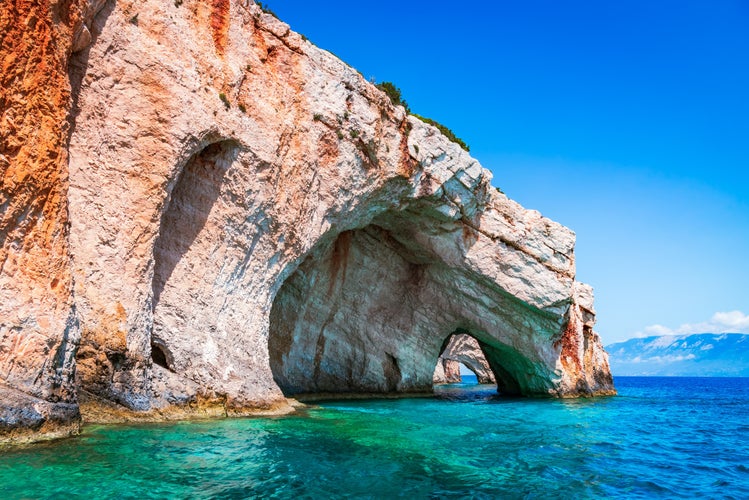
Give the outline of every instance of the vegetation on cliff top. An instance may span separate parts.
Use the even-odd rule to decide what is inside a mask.
[[[262,2],[256,2],[257,4],[261,9],[264,13],[269,14],[277,18],[279,18],[278,17],[274,11],[272,11],[268,5]]]
[[[400,89],[393,83],[388,81],[384,81],[379,83],[375,83],[376,87],[387,95],[391,102],[395,106],[403,106],[407,114],[411,115],[426,123],[434,126],[439,129],[441,133],[451,141],[459,145],[465,152],[470,152],[470,148],[463,140],[456,136],[452,130],[435,120],[411,112],[409,105],[403,97]],[[277,15],[271,10],[267,4],[258,1],[257,4],[264,12],[277,17]],[[321,117],[315,116],[315,120],[319,120]],[[224,102],[225,106],[228,103]]]
[[[432,119],[424,117],[414,113],[413,116],[428,124],[432,125],[438,128],[442,134],[446,136],[450,140],[458,145],[467,152],[470,152],[470,147],[461,139],[456,136],[450,129],[436,121]]]
[[[463,140],[456,136],[452,130],[436,121],[411,112],[409,105],[402,96],[400,89],[391,82],[386,81],[376,84],[377,88],[384,92],[389,98],[392,104],[396,106],[403,106],[406,112],[426,123],[434,126],[451,141],[457,144],[468,153],[471,149]]]
[[[384,92],[389,98],[392,104],[396,106],[400,105],[404,107],[405,111],[410,114],[410,108],[406,101],[402,97],[401,92],[402,91],[391,82],[385,81],[386,82],[377,83],[375,84],[377,88]]]

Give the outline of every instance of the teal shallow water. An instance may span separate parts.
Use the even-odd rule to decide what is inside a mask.
[[[478,498],[634,498],[673,497],[749,498],[749,379],[617,378],[618,397],[584,400],[498,399],[490,386],[445,385],[437,398],[324,402],[302,416],[175,423],[159,425],[91,426],[78,438],[3,453],[0,457],[0,498],[322,498],[346,496],[379,498],[402,497],[410,498],[471,497]]]

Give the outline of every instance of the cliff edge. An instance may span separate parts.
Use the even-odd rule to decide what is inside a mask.
[[[15,441],[75,432],[81,408],[85,418],[177,418],[192,414],[230,415],[291,411],[294,397],[312,395],[429,392],[437,360],[452,333],[467,333],[478,342],[503,394],[586,396],[615,393],[606,355],[595,332],[592,290],[575,280],[574,232],[510,200],[490,185],[491,174],[435,128],[408,114],[352,69],[249,1],[13,1],[0,5],[2,41],[0,250],[0,439]]]

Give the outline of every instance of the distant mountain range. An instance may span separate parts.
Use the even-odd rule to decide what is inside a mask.
[[[699,334],[668,336],[654,336],[642,338],[635,338],[606,346],[613,375],[617,376],[724,376],[749,377],[749,334]]]

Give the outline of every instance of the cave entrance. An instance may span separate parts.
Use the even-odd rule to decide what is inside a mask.
[[[152,362],[157,365],[167,369],[170,369],[169,363],[168,359],[172,356],[168,356],[165,348],[157,344],[152,342],[151,346],[152,352],[151,354]]]
[[[478,340],[466,332],[457,331],[448,337],[445,341],[436,364],[433,377],[434,384],[445,384],[462,383],[464,375],[469,373],[475,375],[477,384],[496,384],[496,380],[491,367]]]
[[[158,234],[153,247],[154,271],[152,286],[153,327],[151,339],[151,358],[153,363],[168,369],[174,369],[175,363],[167,342],[172,336],[169,332],[181,331],[183,327],[179,322],[183,320],[169,304],[180,304],[188,299],[182,294],[189,294],[192,283],[204,263],[206,252],[200,246],[201,239],[207,240],[206,234],[217,229],[206,223],[219,197],[225,174],[238,155],[239,147],[235,141],[226,140],[210,144],[189,158],[171,187],[167,187],[168,195],[162,215]]]
[[[483,299],[484,289],[469,275],[446,264],[427,249],[414,232],[414,221],[376,219],[374,223],[359,229],[342,232],[326,241],[321,241],[280,285],[271,305],[268,342],[269,361],[274,380],[285,396],[300,398],[350,394],[433,393],[435,365],[448,344],[442,332],[469,333],[448,325],[465,324],[476,325],[467,336],[476,342],[489,368],[481,371],[492,375],[502,395],[529,393],[528,374],[534,373],[532,363],[499,333],[513,330],[505,315],[487,318],[486,300],[493,300],[493,310],[503,314],[502,302],[508,294],[496,294],[496,299]],[[456,297],[452,290],[469,290],[480,295]]]
[[[421,321],[421,316],[432,317],[432,300],[419,296],[424,293],[434,260],[402,244],[392,232],[376,223],[363,228],[342,232],[330,240],[321,242],[283,283],[276,295],[271,308],[268,341],[270,364],[274,379],[285,395],[299,397],[315,394],[370,394],[431,392],[434,363],[443,340],[434,337],[428,321]],[[417,309],[421,309],[418,316],[413,315]]]
[[[462,363],[458,363],[459,369],[459,373],[461,377],[461,382],[465,382],[465,377],[475,377],[477,381],[476,383],[478,383],[478,377],[476,373],[474,372],[468,367]]]

